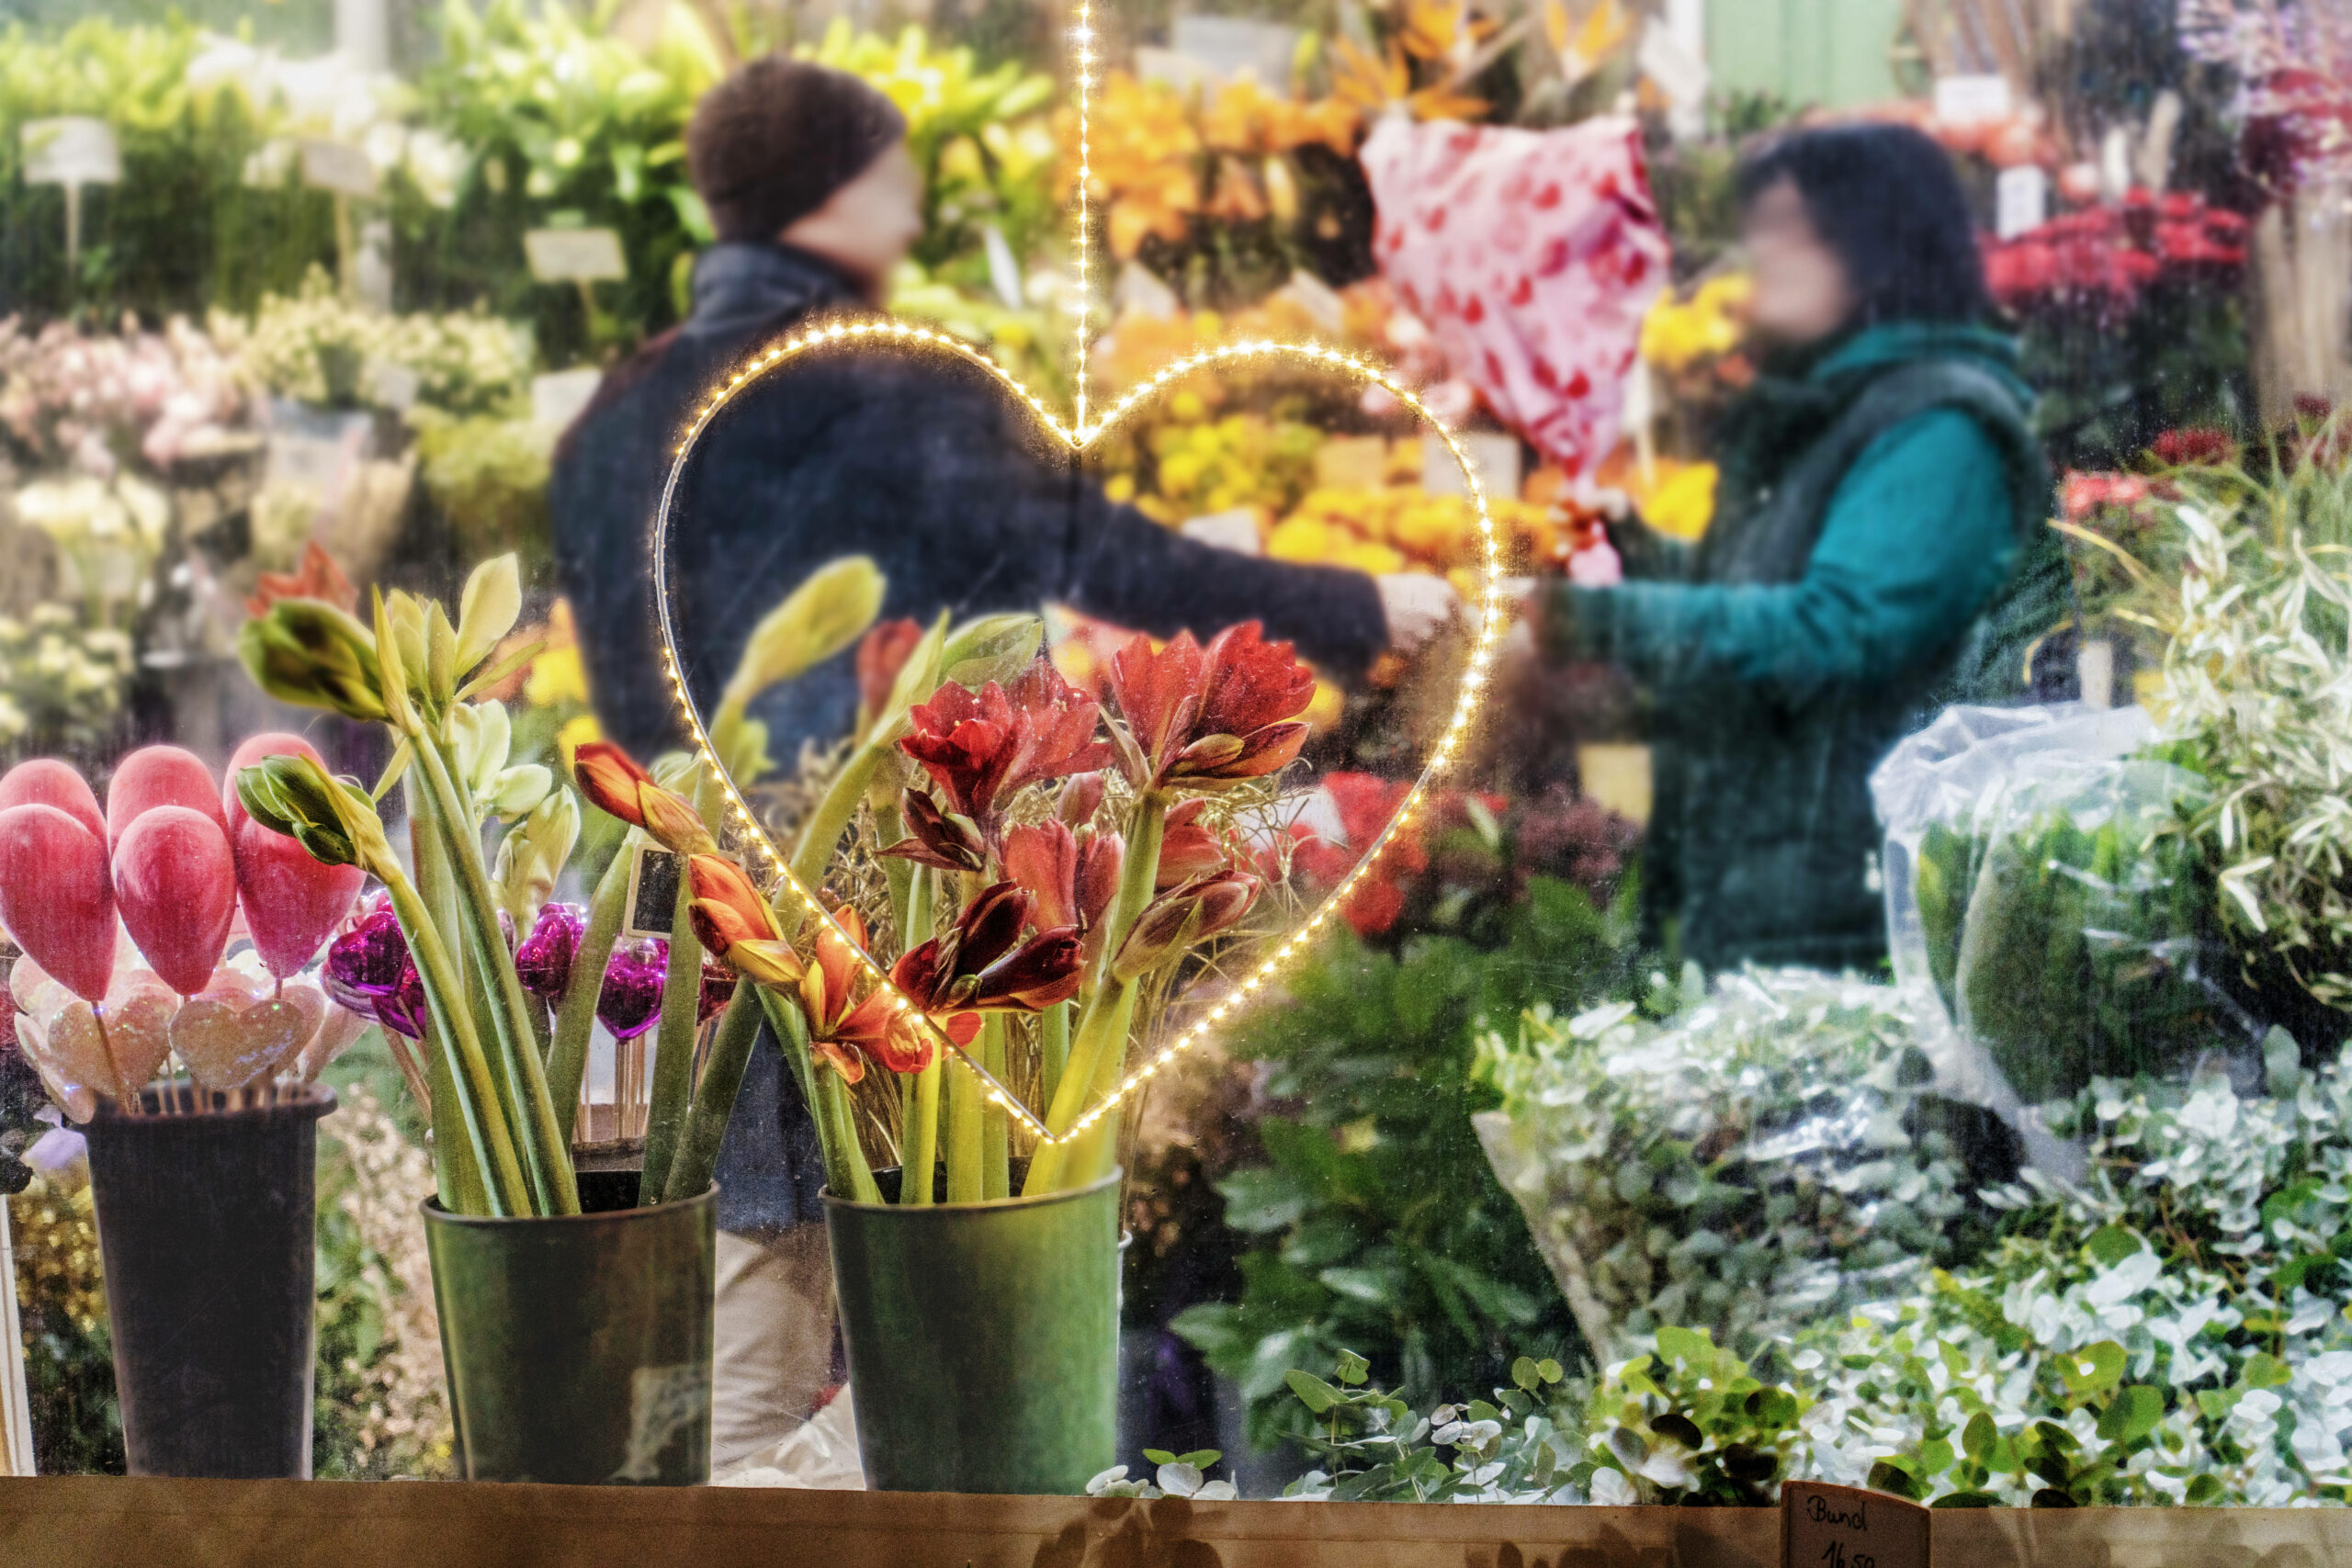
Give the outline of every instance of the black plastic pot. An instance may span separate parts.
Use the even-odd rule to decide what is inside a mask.
[[[452,1215],[429,1200],[424,1210],[461,1477],[482,1481],[692,1485],[707,1481],[710,1457],[716,1260],[716,1186],[692,1200],[635,1209],[636,1171],[580,1174],[582,1215],[493,1218]]]
[[[144,1115],[102,1107],[87,1130],[87,1147],[129,1465],[132,1474],[221,1478],[307,1478],[311,1475],[313,1385],[316,1123],[336,1107],[332,1089],[310,1085],[261,1108],[163,1115],[157,1089],[143,1090]]]

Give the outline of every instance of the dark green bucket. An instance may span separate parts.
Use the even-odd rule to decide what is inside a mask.
[[[709,1478],[714,1330],[716,1187],[693,1200],[634,1209],[635,1172],[582,1174],[581,1216],[490,1219],[451,1215],[428,1200],[424,1212],[461,1477],[473,1480],[576,1483],[700,1484]]]
[[[825,1196],[830,1240],[866,1484],[876,1490],[1074,1495],[1115,1460],[1120,1172],[1085,1189],[1037,1199],[921,1208],[862,1204]],[[876,1174],[886,1196],[896,1192],[896,1171]]]

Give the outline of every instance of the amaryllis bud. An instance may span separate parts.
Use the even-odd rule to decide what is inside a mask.
[[[1214,835],[1196,820],[1206,805],[1205,797],[1195,797],[1172,808],[1168,816],[1156,877],[1156,890],[1163,891],[1203,876],[1211,875],[1226,868],[1226,852]]]
[[[771,909],[741,867],[716,854],[697,854],[689,861],[690,892],[689,920],[700,944],[737,974],[768,985],[797,984],[804,969],[797,953],[783,938]]]
[[[901,793],[901,818],[909,836],[883,852],[885,855],[951,871],[978,871],[986,865],[987,846],[977,826],[965,815],[943,811],[925,790],[910,787]]]
[[[579,905],[550,903],[543,907],[532,931],[514,953],[517,975],[527,990],[551,1002],[560,998],[568,985],[573,962],[585,929],[585,911]]]
[[[1197,944],[1238,922],[1253,902],[1261,886],[1257,878],[1245,873],[1232,872],[1196,880],[1155,899],[1138,919],[1114,962],[1114,975],[1120,980],[1130,981],[1176,960]]]
[[[653,784],[652,776],[616,744],[604,740],[581,743],[574,752],[573,766],[575,782],[582,795],[597,807],[634,826],[643,826],[643,814],[639,800],[640,786]]]
[[[668,942],[661,939],[639,939],[617,945],[608,964],[595,1014],[617,1040],[628,1040],[649,1030],[658,1020],[668,956]]]

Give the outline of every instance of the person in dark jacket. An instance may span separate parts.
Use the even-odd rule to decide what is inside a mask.
[[[1453,592],[1434,577],[1385,577],[1249,558],[1195,542],[1103,497],[1068,450],[987,372],[940,349],[865,342],[817,350],[766,372],[714,419],[676,479],[667,572],[682,673],[708,711],[759,619],[818,567],[850,553],[871,557],[886,578],[886,617],[1035,611],[1049,602],[1159,637],[1256,620],[1340,680],[1355,679],[1384,650],[1414,647],[1451,616]],[[743,67],[704,96],[687,133],[688,169],[719,238],[695,263],[689,318],[609,377],[559,447],[551,490],[559,573],[572,607],[597,715],[608,737],[645,757],[683,742],[660,652],[649,538],[679,439],[710,390],[741,365],[805,323],[871,310],[921,228],[922,187],[895,106],[854,76],[773,56]],[[774,1444],[824,1384],[831,1322],[814,1131],[774,1044],[764,1038],[749,1068],[720,1155],[720,1377],[714,1419],[715,1462],[723,1468]],[[847,653],[763,696],[752,712],[768,726],[770,754],[790,767],[808,739],[828,744],[851,732],[858,702],[853,656]]]
[[[1747,962],[1871,968],[1886,952],[1869,773],[1900,738],[1943,703],[2018,695],[2032,644],[2066,613],[2064,558],[2046,526],[2048,487],[2012,341],[1994,331],[1968,205],[1950,162],[1929,139],[1905,127],[1858,126],[1800,132],[1765,150],[1741,171],[1744,233],[1763,375],[1724,415],[1716,518],[1696,547],[1680,547],[1635,528],[1621,530],[1629,581],[1609,588],[1551,587],[1527,606],[1544,652],[1555,659],[1614,660],[1645,687],[1654,709],[1654,807],[1644,874],[1652,933],[1711,970]]]

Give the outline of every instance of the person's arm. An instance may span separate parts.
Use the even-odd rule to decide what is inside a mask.
[[[1203,638],[1240,621],[1261,621],[1268,637],[1292,641],[1306,659],[1343,678],[1360,677],[1391,641],[1376,581],[1361,571],[1253,558],[1185,537],[1131,507],[1108,502],[1092,478],[1080,475],[1077,493],[1055,510],[1067,512],[1069,533],[1060,596],[1077,611],[1162,637],[1188,628]]]
[[[1952,643],[1997,592],[2016,554],[2014,515],[2000,452],[1973,419],[1957,410],[1935,410],[1906,422],[1872,442],[1838,486],[1804,577],[1794,583],[1754,585],[1634,583],[1608,589],[1555,588],[1542,604],[1544,645],[1551,657],[1611,660],[1645,682],[1668,687],[1729,682],[1759,688],[1793,707],[1835,684],[1881,679],[1916,667]]]

